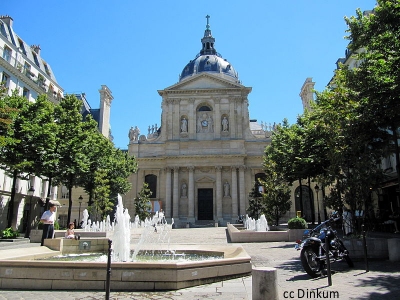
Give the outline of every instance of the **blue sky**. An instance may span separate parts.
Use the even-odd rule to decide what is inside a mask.
[[[236,68],[243,85],[253,88],[248,98],[250,118],[267,123],[279,123],[286,117],[292,124],[302,112],[300,89],[307,77],[312,77],[316,83],[315,90],[322,91],[331,78],[338,58],[343,57],[348,41],[344,39],[347,27],[343,17],[355,15],[356,9],[369,10],[375,6],[376,0],[333,0],[329,1],[295,0],[278,1],[262,0],[240,1],[236,0],[224,1],[156,0],[139,1],[133,0],[106,1],[102,0],[21,0],[3,2],[0,8],[0,14],[12,16],[14,22],[13,29],[27,44],[41,45],[41,56],[51,66],[59,84],[66,93],[84,92],[92,108],[99,108],[99,90],[102,84],[109,86],[114,98],[111,109],[111,123],[115,146],[127,150],[129,127],[138,126],[143,134],[147,134],[148,125],[161,124],[161,98],[157,92],[178,82],[180,73],[186,64],[199,53],[206,24],[206,15],[210,15],[210,27],[215,40],[215,49]]]

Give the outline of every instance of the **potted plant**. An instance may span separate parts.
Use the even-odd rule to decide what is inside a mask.
[[[12,229],[14,228],[10,227],[3,230],[2,229],[1,235],[2,239],[14,239],[20,236],[18,230],[14,230]]]
[[[289,235],[289,241],[295,241],[299,239],[302,239],[304,231],[304,229],[308,229],[308,225],[305,219],[298,217],[294,217],[296,218],[293,218],[288,221]]]

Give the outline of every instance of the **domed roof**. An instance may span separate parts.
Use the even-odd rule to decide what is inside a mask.
[[[209,16],[206,16],[207,20],[207,24],[204,36],[201,40],[202,44],[202,49],[199,54],[197,54],[194,60],[190,60],[188,64],[184,68],[180,75],[180,81],[190,76],[203,72],[213,73],[225,75],[228,75],[227,79],[232,80],[239,83],[238,74],[230,63],[225,59],[215,50],[214,45],[215,40],[212,36],[209,24]]]

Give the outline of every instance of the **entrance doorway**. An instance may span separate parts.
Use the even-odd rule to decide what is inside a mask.
[[[198,220],[213,220],[213,189],[208,189],[204,188],[202,189],[198,189]]]

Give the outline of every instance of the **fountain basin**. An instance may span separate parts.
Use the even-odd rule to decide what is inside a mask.
[[[231,224],[227,224],[228,233],[232,243],[240,243],[263,242],[294,242],[298,239],[302,239],[304,231],[304,229],[294,229],[275,231],[258,231],[244,230],[240,230]]]
[[[169,248],[181,251],[198,251],[203,253],[209,251],[223,253],[224,259],[200,261],[176,262],[111,262],[110,289],[115,291],[140,290],[146,291],[169,290],[175,290],[250,275],[252,267],[250,257],[240,245],[168,245]],[[64,252],[65,243],[79,244],[82,240],[53,239],[59,240],[62,247],[58,250],[52,250],[47,247],[33,247],[26,249],[0,250],[0,289],[56,290],[66,290],[70,289],[77,290],[106,290],[107,263],[95,262],[63,262],[41,260],[37,261],[32,259],[54,256]],[[88,240],[101,240],[99,239],[84,239]]]

